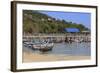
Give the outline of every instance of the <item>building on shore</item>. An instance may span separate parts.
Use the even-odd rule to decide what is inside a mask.
[[[71,43],[72,42],[90,42],[91,40],[90,36],[91,38],[90,34],[90,31],[86,31],[85,29],[85,31],[81,31],[77,28],[65,28],[66,35],[65,42]]]

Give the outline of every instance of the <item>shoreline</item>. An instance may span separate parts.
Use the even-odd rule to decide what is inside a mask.
[[[59,55],[47,54],[43,54],[29,53],[24,51],[23,53],[22,60],[23,64],[25,62],[44,62],[57,61],[63,61],[76,60],[87,60],[91,59],[91,56],[75,56],[63,55]]]

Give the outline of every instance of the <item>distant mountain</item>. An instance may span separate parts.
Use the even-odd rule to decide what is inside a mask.
[[[64,28],[77,28],[81,31],[80,32],[84,30],[90,30],[84,26],[84,25],[71,22],[68,22],[64,20],[59,20],[55,18],[49,16],[45,14],[41,13],[38,11],[27,10],[23,10],[23,29],[24,33],[32,33],[30,34],[35,33],[65,33]]]

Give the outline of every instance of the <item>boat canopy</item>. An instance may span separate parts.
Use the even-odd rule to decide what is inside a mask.
[[[79,32],[81,31],[77,28],[65,28],[64,30],[65,32],[74,33]]]

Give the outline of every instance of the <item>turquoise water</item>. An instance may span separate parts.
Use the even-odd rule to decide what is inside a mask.
[[[54,46],[51,51],[43,52],[42,52],[38,50],[34,50],[31,48],[30,48],[23,46],[23,50],[26,51],[34,53],[43,54],[50,54],[63,55],[70,55],[74,56],[72,55],[85,56],[90,56],[91,54],[91,44],[89,43],[84,42],[80,43],[73,42],[73,43],[68,44],[70,43],[55,43]]]

